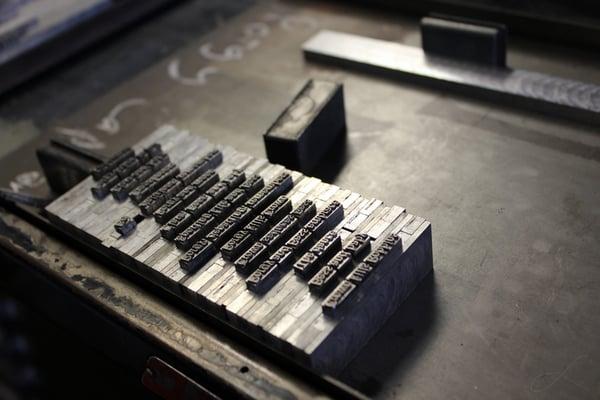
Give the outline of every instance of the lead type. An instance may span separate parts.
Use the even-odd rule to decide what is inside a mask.
[[[338,285],[332,292],[322,303],[322,309],[324,314],[331,317],[335,317],[339,316],[352,296],[356,289],[356,285],[346,280],[342,280]]]

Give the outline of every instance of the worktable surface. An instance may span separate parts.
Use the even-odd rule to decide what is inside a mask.
[[[122,38],[104,43],[11,94],[0,103],[0,124],[6,132],[0,140],[8,150],[15,140],[38,136],[38,130],[107,155],[167,122],[256,156],[265,155],[261,136],[309,76],[344,82],[348,135],[312,173],[325,181],[395,204],[432,221],[434,270],[339,378],[370,396],[392,399],[441,398],[591,398],[600,397],[600,295],[600,139],[598,127],[569,121],[333,67],[307,63],[301,54],[301,44],[320,29],[334,29],[419,46],[418,20],[373,10],[363,10],[339,4],[272,2],[220,4],[216,1],[203,4],[183,3],[159,17],[125,33]],[[600,54],[517,39],[509,40],[508,64],[517,67],[600,84]],[[117,105],[128,99],[137,99],[118,116],[119,129],[101,121]],[[223,17],[247,7],[244,12],[223,24]],[[194,11],[207,22],[202,26],[194,24]],[[204,37],[200,34],[217,24],[219,29]]]

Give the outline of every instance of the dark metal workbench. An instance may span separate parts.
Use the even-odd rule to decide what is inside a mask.
[[[212,25],[202,25],[189,15],[215,7],[203,17],[207,22],[244,8],[246,3],[228,6],[210,4],[184,3],[154,21],[127,32],[121,40],[98,47],[2,99],[0,122],[10,131],[33,137],[37,129],[70,140],[59,128],[84,130],[93,135],[92,145],[106,142],[106,154],[162,123],[171,123],[256,156],[264,155],[261,135],[309,75],[344,81],[349,132],[346,142],[316,169],[315,175],[338,185],[402,206],[432,221],[435,271],[416,291],[341,376],[341,380],[371,395],[383,398],[598,398],[600,394],[600,317],[597,310],[600,305],[600,139],[597,126],[575,123],[380,78],[304,62],[299,45],[322,27],[419,45],[417,19],[328,4],[258,3],[205,38],[197,36]],[[281,370],[265,371],[268,364],[229,340],[223,347],[210,333],[206,347],[193,347],[202,322],[45,236],[32,226],[5,212],[1,219],[32,237],[34,247],[25,244],[9,228],[0,230],[5,248],[32,263],[36,269],[82,298],[88,298],[109,316],[120,315],[120,323],[146,336],[157,348],[169,349],[221,378],[229,376],[235,390],[262,390],[237,370],[249,364],[252,377],[271,377],[284,389],[301,397],[311,395],[307,384]],[[600,55],[521,39],[510,40],[509,63],[514,66],[600,83]],[[115,104],[130,98],[145,98],[146,105],[128,109],[119,116],[122,134],[108,135],[95,127]],[[183,86],[167,74],[177,64],[181,75],[190,78],[201,68],[209,67],[201,79]],[[4,182],[19,171],[2,171]],[[223,364],[210,357],[216,353],[228,360]],[[234,45],[257,41],[241,51]]]

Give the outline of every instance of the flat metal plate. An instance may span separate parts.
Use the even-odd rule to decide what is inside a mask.
[[[218,29],[217,33],[191,41],[187,49],[167,55],[163,61],[130,80],[131,67],[102,62],[123,56],[123,46],[131,56],[142,53],[151,36],[158,44],[167,41],[167,34],[149,36],[148,29],[102,51],[98,58],[71,65],[66,84],[41,84],[4,107],[2,115],[15,121],[12,131],[35,131],[35,123],[53,133],[57,127],[86,132],[105,145],[106,154],[134,142],[162,123],[175,121],[214,142],[225,143],[253,156],[264,157],[262,135],[310,76],[344,82],[348,128],[347,141],[314,170],[318,178],[430,217],[435,227],[434,277],[425,281],[345,371],[342,380],[378,398],[536,398],[565,397],[595,399],[600,379],[599,308],[600,272],[599,268],[600,206],[600,139],[597,128],[488,101],[475,101],[456,94],[305,61],[300,46],[322,29],[343,31],[419,47],[418,19],[341,4],[303,4],[301,8],[287,2],[265,2]],[[511,37],[507,60],[515,67],[600,84],[600,54]],[[13,155],[0,171],[5,186],[12,185],[25,192],[44,187],[31,146]],[[270,31],[238,59],[207,60],[199,51],[203,45],[222,55],[229,46],[240,45],[247,29],[257,33],[264,22]],[[115,106],[130,98],[146,98],[147,105],[127,107],[117,115],[121,130],[113,135],[95,128]],[[197,26],[197,15],[183,8],[174,26]],[[104,94],[92,89],[98,81],[126,82]],[[71,117],[47,127],[47,114],[65,114],[79,108]],[[48,105],[49,93],[61,92],[60,100]],[[180,75],[168,76],[169,65],[178,65]],[[190,86],[180,83],[183,76],[202,83]],[[71,142],[75,136],[56,133]],[[30,115],[33,103],[40,114]],[[218,69],[219,73],[209,73],[208,66]],[[200,70],[205,80],[195,78]]]

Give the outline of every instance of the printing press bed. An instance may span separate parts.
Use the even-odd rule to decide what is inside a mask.
[[[561,118],[305,60],[300,46],[321,29],[331,29],[419,46],[418,19],[354,5],[267,1],[215,3],[182,3],[71,60],[11,93],[13,99],[0,104],[1,123],[10,131],[32,140],[4,156],[0,173],[1,184],[39,195],[48,194],[34,150],[50,139],[107,157],[137,142],[161,124],[172,124],[256,157],[265,157],[262,136],[309,76],[344,82],[348,134],[311,174],[323,181],[393,204],[399,204],[432,223],[433,270],[339,376],[325,376],[301,368],[210,319],[68,239],[28,207],[8,207],[0,213],[0,248],[3,258],[2,279],[4,289],[123,370],[123,379],[137,383],[143,392],[165,395],[165,379],[176,381],[179,389],[226,398],[351,398],[365,396],[390,399],[435,398],[596,398],[600,393],[599,296],[600,139],[597,126]],[[511,65],[600,84],[600,56],[585,51],[511,37],[509,57]],[[129,100],[115,127],[104,120],[114,107]]]

